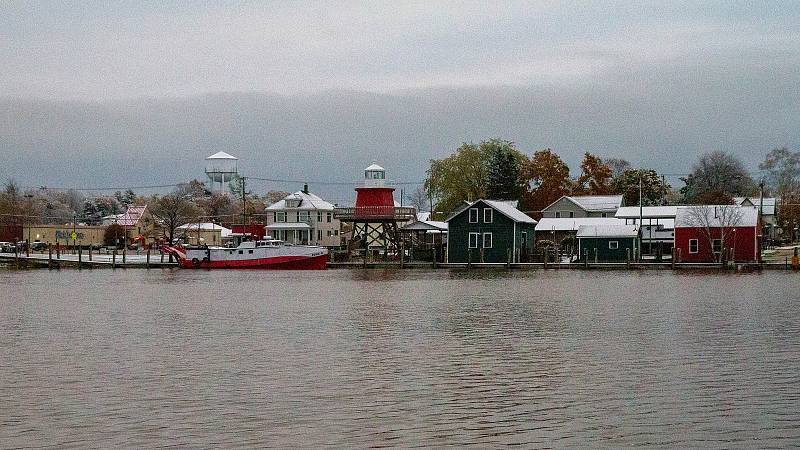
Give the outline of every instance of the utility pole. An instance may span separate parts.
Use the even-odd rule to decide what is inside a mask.
[[[643,182],[642,177],[643,173],[640,169],[639,174],[639,234],[641,235],[642,228],[643,222]],[[642,258],[641,251],[642,251],[641,238],[637,239],[638,243],[638,259],[640,262]]]
[[[665,175],[662,174],[661,179],[662,177],[662,183],[661,187],[662,193],[662,206],[664,206],[667,204],[666,201],[666,188]]]
[[[759,227],[761,227],[762,231],[762,249],[764,245],[763,232],[763,214],[764,192],[764,188],[765,184],[763,176],[759,181],[760,195],[760,201],[758,223]]]
[[[241,197],[242,203],[242,223],[247,224],[246,201],[246,177],[241,177],[241,193],[242,199]]]

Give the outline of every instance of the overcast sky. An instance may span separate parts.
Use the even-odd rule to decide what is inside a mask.
[[[176,119],[166,114],[194,113],[193,109],[175,111],[174,103],[210,102],[201,121],[214,122],[213,93],[253,96],[247,108],[218,119],[242,121],[235,144],[223,149],[250,157],[254,172],[270,168],[252,160],[298,154],[305,163],[304,149],[291,148],[282,137],[268,136],[252,142],[241,137],[258,133],[259,121],[285,121],[286,109],[262,109],[252,117],[249,107],[278,95],[287,109],[295,98],[305,111],[299,124],[318,136],[331,137],[330,126],[371,127],[352,134],[374,135],[374,139],[350,138],[338,128],[329,148],[344,171],[363,166],[343,149],[404,165],[395,171],[405,177],[423,178],[427,159],[444,156],[462,142],[498,136],[515,141],[528,153],[548,146],[563,154],[573,167],[583,151],[624,157],[665,170],[686,170],[699,153],[719,148],[749,159],[751,169],[769,148],[779,145],[799,146],[800,94],[800,2],[734,1],[482,2],[290,2],[111,1],[39,2],[10,0],[0,4],[0,131],[0,154],[14,161],[5,170],[29,183],[46,184],[38,178],[65,178],[43,162],[37,146],[50,152],[76,145],[60,142],[52,126],[76,125],[93,135],[80,149],[82,156],[139,148],[138,139],[147,139],[154,148],[171,141],[173,148],[160,148],[159,158],[183,156],[201,166],[209,142],[225,147],[213,127],[187,141],[165,127],[163,136],[142,136],[141,123]],[[369,104],[364,110],[345,108],[333,126],[329,116],[308,121],[315,104],[353,104],[352,96]],[[134,123],[91,123],[109,110],[138,117]],[[94,166],[98,178],[136,180],[147,177],[108,175],[115,168]],[[302,175],[306,169],[285,164],[276,177]],[[386,137],[385,127],[404,130],[401,143]],[[201,126],[182,116],[181,123],[192,129]],[[279,131],[290,134],[292,125],[286,122]],[[428,120],[418,124],[417,107]],[[34,118],[29,99],[38,99]],[[318,176],[336,179],[337,172]]]

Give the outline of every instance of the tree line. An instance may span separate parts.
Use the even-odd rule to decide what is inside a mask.
[[[569,166],[550,148],[537,151],[530,156],[519,150],[513,142],[501,139],[491,139],[478,143],[464,143],[446,158],[431,160],[424,188],[430,205],[438,218],[443,218],[467,201],[483,198],[518,201],[521,209],[537,219],[543,209],[564,195],[623,195],[623,205],[639,205],[640,187],[643,205],[684,204],[730,204],[736,196],[758,196],[762,187],[765,195],[776,195],[793,203],[800,190],[800,154],[784,148],[773,149],[759,166],[764,180],[754,181],[742,160],[728,152],[715,151],[701,155],[693,165],[689,174],[680,178],[685,185],[676,191],[654,168],[636,167],[624,159],[603,157],[587,152],[583,156],[577,176],[571,176]]]

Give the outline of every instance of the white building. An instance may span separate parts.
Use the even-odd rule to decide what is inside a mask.
[[[328,247],[338,247],[341,243],[341,222],[333,216],[334,205],[309,192],[306,184],[303,190],[291,194],[274,204],[267,207],[266,230],[268,235],[292,244],[317,245]]]

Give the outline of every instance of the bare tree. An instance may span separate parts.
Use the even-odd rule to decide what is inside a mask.
[[[702,229],[708,245],[712,252],[715,262],[723,262],[728,231],[741,224],[744,217],[742,207],[737,205],[695,205],[687,207],[687,225]],[[714,242],[717,238],[720,242],[720,252],[714,251]],[[719,228],[719,233],[714,232]]]
[[[149,206],[150,213],[154,220],[162,229],[163,234],[168,238],[170,243],[173,243],[175,237],[175,232],[178,227],[196,220],[200,213],[199,209],[190,199],[185,196],[174,194],[170,194],[159,198],[155,196],[152,199]]]
[[[410,206],[413,206],[418,212],[425,211],[430,209],[429,202],[426,190],[423,186],[419,186],[410,194]]]

